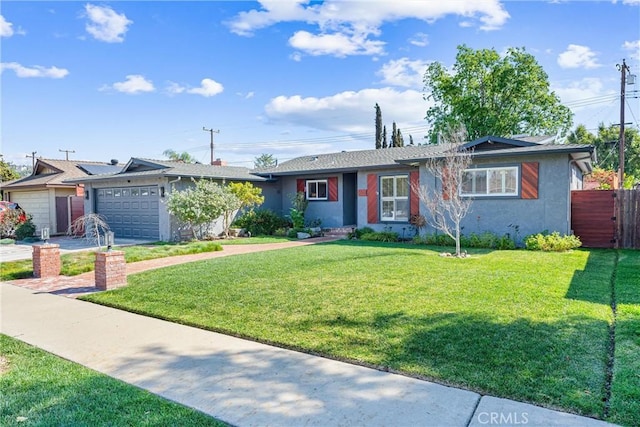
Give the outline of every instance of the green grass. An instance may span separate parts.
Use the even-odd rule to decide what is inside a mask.
[[[154,244],[133,246],[117,247],[113,249],[124,251],[127,263],[172,256],[218,251],[223,250],[219,242],[207,241],[200,242],[176,243],[159,242]],[[95,252],[90,250],[65,254],[61,256],[62,265],[61,270],[61,275],[73,276],[94,270]],[[12,280],[33,277],[33,270],[32,259],[2,263],[0,270],[0,280]]]
[[[609,326],[614,318],[610,309],[611,279],[616,257],[615,251],[577,251],[562,253],[474,250],[470,259],[440,258],[438,248],[341,241],[332,243],[210,260],[130,276],[128,287],[83,297],[88,300],[199,327],[392,370],[490,394],[558,408],[594,417],[603,417]],[[640,423],[639,415],[620,409],[618,421],[632,425]]]
[[[632,425],[640,425],[640,251],[625,250],[620,252],[615,284],[615,290],[617,305],[617,310],[614,371],[612,386],[612,395],[609,413],[611,422]],[[635,418],[629,415],[635,413]]]
[[[0,426],[118,426],[122,425],[137,426],[225,426],[226,424],[194,410],[185,407],[48,353],[4,335],[0,335],[0,388],[2,395],[0,402]]]

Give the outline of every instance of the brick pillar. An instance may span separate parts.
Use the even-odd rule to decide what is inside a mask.
[[[57,244],[45,244],[41,245],[36,245],[32,246],[33,250],[32,262],[33,266],[34,277],[39,278],[56,277],[60,274],[61,268],[61,263],[59,245]]]
[[[106,252],[96,252],[95,267],[95,284],[98,289],[103,290],[107,290],[126,285],[126,265],[123,251],[110,251]]]

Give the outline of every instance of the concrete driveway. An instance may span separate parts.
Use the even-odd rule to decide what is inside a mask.
[[[28,259],[32,259],[32,246],[37,245],[43,245],[42,241],[32,243],[16,242],[16,244],[6,245],[0,245],[0,261],[4,262]],[[60,250],[61,254],[80,251],[96,250],[96,244],[84,238],[75,238],[67,236],[57,236],[50,239],[49,243],[60,245]],[[121,238],[115,237],[115,246],[128,246],[152,243],[152,241],[145,239],[133,239]]]

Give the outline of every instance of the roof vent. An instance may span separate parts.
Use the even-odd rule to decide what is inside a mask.
[[[116,159],[111,159],[110,162],[111,165],[116,165],[120,162]]]

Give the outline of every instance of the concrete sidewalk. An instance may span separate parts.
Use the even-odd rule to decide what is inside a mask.
[[[4,283],[0,287],[1,305],[0,332],[190,407],[237,426],[480,426],[491,425],[564,426],[607,426],[604,422],[507,400],[481,396],[475,393],[240,339],[109,308],[86,302],[31,290]]]

